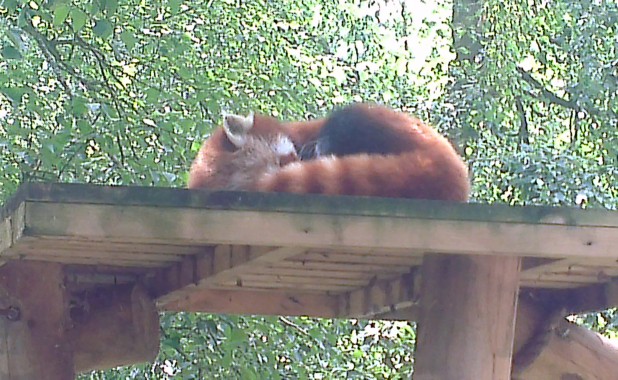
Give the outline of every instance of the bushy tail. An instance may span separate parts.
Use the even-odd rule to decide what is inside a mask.
[[[449,149],[440,149],[434,146],[434,150],[418,150],[396,155],[372,155],[362,154],[339,157],[323,157],[315,160],[292,163],[275,172],[263,175],[257,185],[259,191],[302,193],[315,193],[331,195],[353,195],[460,201],[467,202],[469,191],[469,180],[466,166],[456,153]]]

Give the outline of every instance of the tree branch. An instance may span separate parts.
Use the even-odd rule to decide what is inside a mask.
[[[520,118],[520,128],[519,132],[520,142],[522,142],[529,145],[530,143],[529,138],[528,123],[523,103],[521,98],[516,98],[516,108],[519,114]]]
[[[541,82],[534,78],[531,74],[520,67],[517,67],[517,70],[520,74],[523,80],[530,84],[535,88],[541,91],[541,95],[550,102],[575,111],[578,112],[584,112],[590,115],[598,116],[599,112],[594,109],[587,109],[579,105],[576,101],[572,100],[568,100],[561,97],[552,92],[545,87]]]

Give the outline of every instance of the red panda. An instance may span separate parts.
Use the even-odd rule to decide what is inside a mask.
[[[323,119],[305,122],[283,123],[273,118],[259,115],[244,117],[232,115],[224,117],[224,125],[205,141],[190,171],[189,188],[226,189],[340,195],[355,195],[445,200],[464,202],[468,200],[469,186],[467,167],[450,143],[436,131],[417,119],[383,106],[368,104],[356,104],[344,108]],[[302,154],[303,161],[298,161],[297,150]]]

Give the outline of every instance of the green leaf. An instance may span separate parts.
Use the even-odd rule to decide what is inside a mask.
[[[53,25],[57,27],[62,25],[68,16],[69,15],[69,11],[70,9],[68,4],[64,4],[63,3],[56,5],[53,15]]]
[[[106,39],[110,37],[113,33],[113,28],[112,24],[108,21],[104,19],[100,19],[102,20],[97,20],[93,29],[93,32],[98,36],[104,39]]]
[[[73,8],[70,12],[71,20],[71,24],[74,32],[78,32],[85,26],[87,19],[87,14],[81,10],[77,8]]]
[[[83,134],[87,134],[91,133],[93,129],[92,124],[88,120],[80,119],[76,122],[76,123],[78,130]]]
[[[104,7],[108,15],[108,16],[112,15],[117,11],[118,5],[118,0],[104,0],[105,5]]]
[[[17,49],[13,46],[9,44],[5,44],[2,50],[1,54],[3,58],[8,59],[20,59],[23,57],[22,56],[18,49]]]
[[[146,96],[146,101],[150,103],[154,103],[157,102],[158,98],[159,98],[160,92],[158,89],[154,88],[150,88],[145,92]]]
[[[10,13],[16,10],[18,6],[18,1],[16,0],[3,0],[0,2],[0,6],[1,6],[7,9],[9,12]]]
[[[177,14],[180,9],[180,5],[181,5],[183,1],[181,0],[169,0],[168,2],[169,8],[170,6],[170,12],[173,14]]]
[[[10,99],[14,107],[15,107],[19,106],[26,91],[24,88],[20,87],[3,87],[5,88],[0,88],[0,92],[2,93]]]
[[[88,109],[86,103],[86,99],[85,99],[81,97],[75,97],[72,99],[71,106],[73,115],[77,116],[81,116],[87,113]]]
[[[23,37],[22,36],[22,32],[20,29],[16,28],[11,28],[6,35],[15,47],[21,52],[23,52],[27,47],[26,43]]]
[[[138,40],[132,32],[128,30],[124,30],[120,35],[120,39],[124,42],[128,49],[132,49],[136,44]]]
[[[178,73],[181,78],[186,80],[188,79],[192,79],[193,75],[191,71],[191,69],[184,65],[179,65],[178,69]]]

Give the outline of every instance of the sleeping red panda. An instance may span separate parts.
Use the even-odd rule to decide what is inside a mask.
[[[448,141],[436,131],[417,119],[383,106],[368,104],[357,104],[345,107],[326,118],[305,122],[283,123],[273,118],[259,115],[241,116],[229,115],[224,118],[223,128],[218,129],[204,143],[191,168],[188,188],[196,188],[327,194],[334,195],[356,195],[447,200],[464,202],[468,200],[469,183],[466,165]],[[299,161],[297,155],[298,150],[306,160]]]

